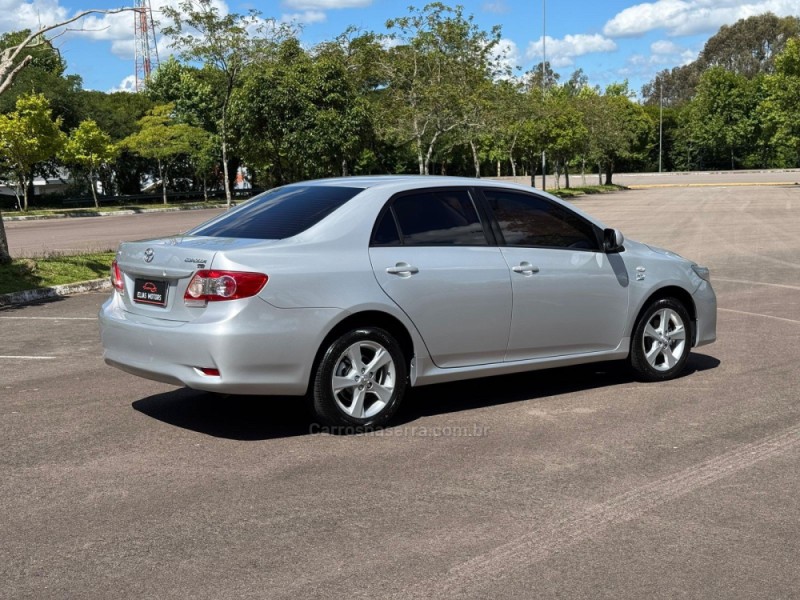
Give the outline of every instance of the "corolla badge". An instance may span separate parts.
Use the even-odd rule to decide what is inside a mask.
[[[147,248],[144,252],[144,261],[148,263],[152,262],[154,258],[154,250],[151,248]]]

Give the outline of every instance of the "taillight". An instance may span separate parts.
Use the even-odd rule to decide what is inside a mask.
[[[184,297],[186,302],[207,301],[219,301],[232,300],[250,297],[256,295],[268,281],[268,276],[260,273],[211,270],[200,270],[195,273],[186,290]]]
[[[122,274],[116,259],[112,260],[111,273],[111,282],[114,289],[121,293],[124,289],[124,282]]]

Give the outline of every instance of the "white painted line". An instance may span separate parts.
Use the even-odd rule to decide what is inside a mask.
[[[34,317],[12,316],[0,316],[0,319],[17,320],[86,320],[93,321],[97,320],[97,317]]]
[[[58,357],[44,356],[1,356],[0,354],[0,359],[4,359],[35,360],[54,360]]]
[[[800,320],[797,320],[763,314],[743,311],[733,310],[735,309],[718,308],[718,310],[723,311],[735,313],[744,315],[760,317],[787,322],[798,324],[800,324]]]
[[[737,283],[749,285],[757,285],[764,286],[781,288],[795,290],[800,290],[800,286],[793,286],[784,284],[780,284],[761,282],[745,280],[729,279],[716,277],[712,277],[713,281],[720,281],[724,282]]]

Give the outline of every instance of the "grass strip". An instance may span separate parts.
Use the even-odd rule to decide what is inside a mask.
[[[115,252],[100,252],[68,256],[49,256],[42,258],[23,258],[14,260],[10,265],[0,265],[0,294],[41,288],[102,278],[108,276],[111,263],[115,255]]]
[[[548,189],[547,191],[552,194],[564,199],[568,199],[586,195],[610,193],[627,190],[627,187],[619,185],[595,185],[591,186],[564,188],[557,190]]]
[[[224,204],[224,200],[220,201],[198,202],[191,202],[163,204],[159,203],[134,205],[106,206],[99,208],[63,208],[41,209],[30,209],[26,212],[4,210],[2,214],[7,217],[36,216],[63,215],[71,216],[90,215],[96,215],[102,213],[125,211],[129,211],[138,212],[146,210],[163,210],[179,208],[185,209],[190,208],[212,208]]]

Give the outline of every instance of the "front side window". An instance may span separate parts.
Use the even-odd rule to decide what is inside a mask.
[[[403,195],[394,200],[391,207],[400,230],[403,244],[409,246],[434,246],[447,245],[451,246],[488,245],[484,230],[471,197],[466,190],[422,191]]]
[[[600,250],[594,227],[579,216],[557,204],[533,195],[489,188],[482,190],[494,214],[503,234],[506,244],[510,246],[527,246],[589,250]]]
[[[313,186],[291,185],[271,190],[254,198],[240,208],[189,231],[189,235],[220,237],[261,239],[265,240],[282,239],[297,235],[314,225],[359,193],[363,189],[337,186]]]

